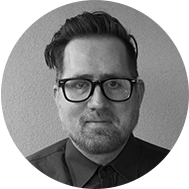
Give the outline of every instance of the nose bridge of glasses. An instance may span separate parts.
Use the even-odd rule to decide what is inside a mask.
[[[92,81],[92,87],[91,96],[93,96],[97,86],[99,86],[99,90],[100,88],[99,92],[102,93],[103,93],[102,81],[96,80],[98,81]]]

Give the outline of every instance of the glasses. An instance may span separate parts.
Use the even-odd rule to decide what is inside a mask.
[[[58,86],[61,87],[66,100],[77,103],[85,101],[89,99],[93,94],[96,85],[99,85],[103,95],[108,99],[111,101],[118,102],[122,102],[128,100],[131,96],[133,88],[134,85],[138,82],[138,78],[134,79],[122,78],[109,78],[111,79],[93,81],[89,79],[81,78],[66,78],[68,79],[63,79],[59,80]]]

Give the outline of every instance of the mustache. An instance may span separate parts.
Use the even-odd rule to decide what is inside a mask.
[[[79,121],[81,126],[83,126],[88,122],[111,122],[111,123],[115,121],[116,118],[114,114],[108,109],[104,109],[102,110],[98,110],[92,111],[90,110],[86,112],[81,116]]]

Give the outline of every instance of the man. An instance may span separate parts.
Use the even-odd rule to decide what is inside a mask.
[[[46,48],[45,53],[45,57],[48,68],[56,68],[56,84],[54,87],[54,95],[63,127],[66,128],[69,137],[28,157],[28,160],[39,170],[50,177],[60,182],[77,187],[92,188],[106,188],[121,185],[137,179],[151,170],[168,154],[168,150],[164,149],[141,140],[134,137],[132,133],[138,122],[139,112],[144,93],[144,82],[138,77],[137,64],[138,47],[135,38],[127,32],[117,19],[113,18],[107,13],[98,11],[92,13],[86,12],[68,20],[54,36],[51,42]]]

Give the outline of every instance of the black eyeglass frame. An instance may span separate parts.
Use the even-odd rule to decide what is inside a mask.
[[[86,101],[93,95],[95,87],[97,86],[95,85],[99,85],[103,95],[109,100],[115,102],[123,102],[129,100],[132,94],[133,89],[134,85],[138,82],[138,77],[136,78],[121,78],[123,77],[119,78],[110,78],[102,80],[99,80],[93,81],[90,79],[80,77],[78,78],[70,78],[62,79],[58,80],[58,87],[61,87],[64,95],[65,99],[70,102],[78,103]],[[116,79],[122,79],[127,80],[129,81],[131,85],[131,89],[129,97],[123,100],[114,100],[108,97],[104,91],[103,86],[104,83],[109,80],[113,80]],[[90,82],[91,86],[91,90],[89,94],[85,99],[81,100],[70,100],[67,96],[65,90],[65,85],[67,81],[71,81],[69,80],[85,80],[89,82]]]

